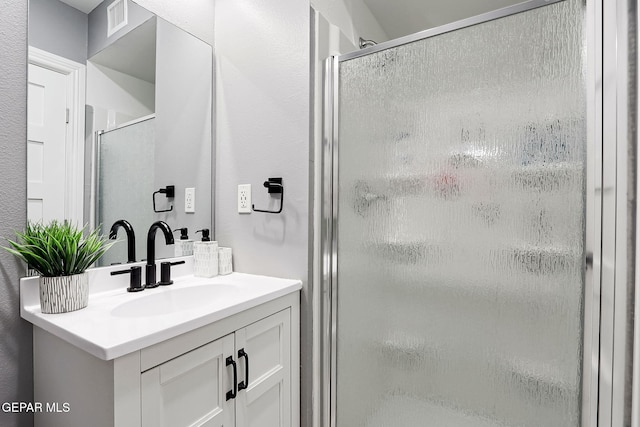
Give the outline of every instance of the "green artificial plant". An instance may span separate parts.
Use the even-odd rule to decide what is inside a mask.
[[[99,234],[96,229],[84,236],[85,228],[79,228],[66,221],[61,222],[54,220],[47,224],[28,222],[24,232],[16,232],[16,241],[7,240],[11,247],[5,247],[6,250],[27,263],[29,267],[36,270],[43,276],[47,277],[68,276],[82,273],[96,261],[114,244]]]

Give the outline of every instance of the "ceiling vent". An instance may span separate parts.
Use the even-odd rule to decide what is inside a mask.
[[[107,7],[107,37],[111,36],[116,32],[126,26],[128,21],[128,13],[127,0],[116,0]]]

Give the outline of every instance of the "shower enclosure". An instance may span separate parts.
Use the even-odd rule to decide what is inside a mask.
[[[151,196],[155,189],[154,185],[155,175],[156,130],[155,117],[149,117],[127,124],[112,130],[98,132],[96,166],[96,221],[103,235],[108,235],[111,226],[116,220],[125,219],[140,233],[148,228],[155,219],[151,204]],[[121,230],[123,243],[115,245],[99,260],[99,265],[108,265],[125,262],[127,258],[127,247],[124,241],[124,232]],[[136,240],[136,253],[139,261],[146,252],[146,241],[143,234],[139,234]]]
[[[598,203],[594,195],[595,140],[590,133],[590,90],[586,6],[582,0],[533,1],[335,58],[327,63],[328,137],[325,146],[323,236],[324,305],[326,330],[324,340],[331,427],[486,426],[566,427],[590,426],[591,409],[596,398],[597,366],[592,367],[592,291],[596,278],[591,265],[599,231],[594,216]]]

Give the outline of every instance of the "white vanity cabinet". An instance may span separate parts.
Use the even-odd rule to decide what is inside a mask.
[[[233,404],[226,400],[226,390],[232,386],[225,364],[225,359],[233,357],[234,345],[234,335],[229,335],[217,340],[142,373],[141,382],[142,426],[148,427],[163,426],[201,426],[219,427],[233,425]]]
[[[254,323],[231,334],[191,351],[142,373],[141,377],[142,427],[177,426],[206,426],[215,427],[228,426],[247,427],[252,426],[291,427],[291,309],[286,309]]]
[[[103,360],[38,327],[34,327],[34,401],[58,403],[59,407],[68,411],[44,411],[35,414],[35,427],[179,427],[184,426],[299,427],[299,292],[296,291],[227,317],[111,360]],[[226,399],[230,391],[235,397]],[[135,328],[135,318],[130,327]]]

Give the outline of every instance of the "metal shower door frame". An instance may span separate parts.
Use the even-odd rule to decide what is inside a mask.
[[[101,202],[98,196],[101,190],[99,178],[101,173],[101,147],[103,143],[102,139],[104,135],[156,118],[155,112],[153,113],[121,124],[109,129],[102,129],[94,132],[94,137],[95,145],[93,149],[93,160],[94,167],[92,168],[91,179],[92,180],[91,187],[95,199],[93,208],[94,210],[92,219],[93,223],[92,227],[100,223],[99,213],[101,206]]]
[[[584,299],[581,427],[612,427],[611,421],[598,421],[599,413],[611,413],[613,394],[606,392],[613,390],[612,366],[602,366],[601,353],[613,355],[613,328],[601,328],[601,313],[609,313],[611,323],[614,315],[613,276],[607,282],[602,271],[602,260],[616,260],[616,234],[625,231],[616,226],[616,203],[623,203],[615,197],[619,191],[616,185],[616,153],[622,150],[614,148],[603,152],[603,130],[606,119],[615,127],[616,111],[603,110],[603,92],[616,94],[616,84],[603,87],[603,72],[617,70],[603,63],[603,8],[614,8],[625,0],[611,0],[607,6],[602,3],[609,0],[584,0],[586,4],[586,69],[587,130],[585,240],[586,261]],[[338,73],[340,62],[368,55],[388,49],[559,2],[564,0],[530,0],[519,4],[390,41],[326,60],[324,74],[323,106],[322,173],[321,193],[322,213],[320,242],[321,248],[322,289],[320,301],[314,301],[314,309],[322,312],[321,348],[320,352],[322,377],[321,416],[321,427],[336,427],[337,341],[337,258],[338,192],[338,145],[339,96]],[[607,198],[602,188],[613,179],[613,200]],[[613,45],[613,49],[620,55],[626,53],[623,47]],[[607,237],[608,243],[603,241],[603,232]],[[612,207],[606,210],[605,203]]]

